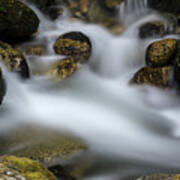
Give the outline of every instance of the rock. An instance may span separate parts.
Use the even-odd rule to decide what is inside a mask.
[[[124,0],[105,0],[106,6],[109,8],[114,8],[122,3]]]
[[[71,161],[79,156],[84,153],[87,148],[86,144],[77,138],[69,136],[63,133],[46,127],[29,124],[31,125],[20,125],[12,129],[8,132],[4,132],[0,137],[0,155],[14,155],[20,157],[24,157],[39,161],[40,162],[49,167],[70,162]]]
[[[57,180],[57,178],[47,169],[41,164],[39,162],[25,158],[21,158],[13,156],[2,156],[0,160],[0,180]]]
[[[66,169],[59,165],[51,167],[48,169],[57,177],[64,180],[75,180],[77,179],[73,177],[69,174],[70,173],[66,171]]]
[[[35,33],[37,31],[39,23],[39,20],[35,13],[27,6],[23,3],[18,0],[1,0],[0,3],[0,39],[5,41],[8,42],[18,42],[27,38],[31,37],[33,33]]]
[[[180,12],[180,1],[178,0],[165,0],[167,1],[161,0],[148,0],[148,6],[153,9],[164,12],[166,12],[175,14],[179,14]]]
[[[119,22],[118,15],[118,10],[110,8],[107,7],[105,1],[103,0],[65,0],[66,3],[71,12],[74,17],[78,18],[87,22],[91,22],[100,24],[106,26],[110,26]]]
[[[174,77],[175,81],[179,84],[177,85],[180,85],[180,50],[179,47],[175,57],[174,68]]]
[[[46,51],[46,47],[43,45],[33,45],[29,47],[28,47],[26,51],[27,56],[28,55],[33,55],[40,56],[44,54],[45,54]]]
[[[82,63],[88,60],[91,54],[92,48],[91,42],[87,36],[80,32],[71,32],[64,34],[59,37],[56,41],[54,45],[54,49],[57,54],[63,55],[71,57],[73,57],[75,61]]]
[[[155,67],[159,67],[169,65],[173,63],[173,61],[175,54],[177,50],[177,47],[178,43],[176,39],[167,39],[163,40],[157,41],[149,45],[149,46],[146,52],[146,62],[148,66]]]
[[[6,85],[5,81],[3,77],[3,74],[1,68],[0,69],[0,104],[2,104],[3,99],[6,93]]]
[[[148,67],[143,68],[138,71],[134,76],[131,81],[131,83],[139,85],[150,85],[162,88],[170,88],[171,86],[171,81],[172,67],[167,66],[167,67],[154,68]]]
[[[160,21],[150,21],[152,22],[148,22],[142,25],[139,30],[139,37],[143,39],[146,38],[157,37],[161,37],[165,35],[166,33],[166,28],[164,23]]]
[[[29,78],[30,75],[28,65],[25,58],[21,52],[18,49],[14,48],[10,45],[6,43],[0,41],[0,59],[7,67],[10,71],[19,73],[23,78]]]
[[[45,15],[47,15],[53,20],[57,19],[59,16],[63,14],[63,9],[64,8],[60,7],[63,3],[62,0],[56,1],[58,0],[27,0],[27,1],[32,3],[36,5]]]
[[[60,81],[72,75],[79,67],[77,63],[75,62],[73,58],[66,58],[68,59],[63,59],[53,64],[50,68],[47,73],[49,75],[55,79],[59,81]]]
[[[160,174],[156,175],[152,175],[139,178],[136,180],[180,180],[180,174]]]

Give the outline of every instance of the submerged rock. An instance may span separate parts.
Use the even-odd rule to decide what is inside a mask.
[[[39,23],[39,20],[35,13],[27,6],[23,3],[18,0],[1,0],[0,3],[0,39],[9,42],[16,42],[30,37],[31,35],[37,31]]]
[[[24,157],[29,158],[35,160],[37,160],[47,166],[50,166],[62,164],[66,163],[72,160],[78,156],[82,154],[83,154],[87,147],[86,146],[82,141],[77,138],[69,136],[66,135],[61,132],[47,128],[48,127],[43,127],[35,125],[22,125],[20,126],[12,129],[11,131],[7,132],[0,136],[1,139],[0,144],[0,155],[14,155],[20,157]],[[58,119],[61,120],[61,117]]]
[[[99,23],[106,26],[109,26],[113,24],[118,22],[118,13],[116,10],[116,9],[111,8],[111,9],[107,7],[105,0],[66,0],[65,1],[73,16],[88,22]],[[114,6],[114,2],[113,5],[108,2],[108,5],[113,6]]]
[[[33,45],[29,47],[28,47],[25,52],[27,55],[33,55],[40,56],[44,54],[45,54],[46,50],[46,47],[43,45]]]
[[[148,22],[142,25],[139,30],[139,37],[144,39],[145,38],[157,37],[161,37],[165,35],[166,33],[166,28],[164,23],[160,21],[150,21],[152,22]]]
[[[0,179],[3,180],[57,180],[57,178],[47,169],[41,164],[39,162],[25,158],[20,158],[13,156],[5,156],[0,158]]]
[[[146,53],[146,62],[148,66],[155,67],[159,67],[169,65],[173,63],[174,57],[177,50],[177,47],[178,43],[176,39],[167,39],[163,40],[157,41],[149,45],[149,46]]]
[[[3,74],[1,68],[0,69],[0,104],[2,104],[3,99],[6,93],[6,85],[5,81],[3,77]]]
[[[136,73],[131,81],[131,83],[141,85],[150,85],[162,88],[170,88],[171,86],[171,81],[172,67],[166,66],[168,67],[164,67],[156,68],[146,67],[141,69]]]
[[[75,61],[82,63],[88,60],[91,54],[92,48],[91,42],[87,36],[80,32],[71,32],[64,34],[59,37],[56,41],[54,45],[54,49],[57,54],[64,55],[71,57],[73,57]]]
[[[63,59],[58,62],[54,63],[50,68],[47,73],[49,75],[55,79],[59,81],[60,81],[70,76],[77,70],[79,66],[78,65],[74,60],[73,58],[66,58],[68,59]]]
[[[139,178],[136,180],[180,180],[180,174],[160,174],[156,175],[152,175]]]
[[[18,49],[14,48],[10,45],[6,43],[0,41],[0,59],[6,66],[10,71],[19,73],[23,78],[29,78],[30,75],[28,65],[25,58],[21,52]]]

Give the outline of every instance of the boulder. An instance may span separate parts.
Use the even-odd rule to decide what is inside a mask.
[[[57,39],[54,45],[54,49],[57,54],[64,55],[69,57],[73,57],[75,61],[82,63],[88,60],[91,54],[92,48],[91,42],[87,36],[80,32],[70,32],[62,35]]]
[[[8,44],[1,41],[0,42],[0,60],[5,64],[9,71],[16,72],[22,77],[25,78],[29,78],[30,75],[28,65],[24,56],[19,50],[15,48]]]
[[[47,169],[41,164],[39,162],[25,158],[21,158],[13,156],[4,156],[0,158],[0,179],[3,180],[57,180],[57,178]]]
[[[32,34],[36,32],[38,28],[39,22],[39,20],[37,16],[34,12],[33,10],[32,10],[26,5],[18,0],[1,0],[0,3],[0,39],[7,42],[15,42],[15,43],[30,37],[32,36]]]
[[[58,81],[64,80],[66,78],[70,76],[76,71],[77,71],[79,67],[77,63],[75,62],[73,58],[65,58],[67,59],[63,59],[53,64],[49,69],[47,73],[49,75],[54,79]]]
[[[159,37],[163,37],[166,33],[166,28],[164,23],[160,21],[151,21],[149,22],[148,22],[142,25],[139,29],[139,37],[143,39],[146,38]]]
[[[131,83],[139,85],[149,85],[158,87],[163,88],[170,88],[171,86],[171,81],[172,67],[166,66],[168,67],[153,68],[149,67],[145,67],[141,69],[136,73],[135,74],[131,81]]]
[[[163,40],[157,41],[149,45],[146,52],[146,62],[148,66],[155,67],[159,67],[168,65],[173,64],[174,57],[177,51],[178,43],[179,42],[175,39],[165,39]]]

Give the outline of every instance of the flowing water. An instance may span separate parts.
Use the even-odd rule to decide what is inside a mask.
[[[102,27],[92,24],[85,24],[82,22],[73,22],[68,19],[68,13],[54,22],[50,21],[34,8],[41,20],[40,32],[36,39],[32,42],[33,44],[44,43],[48,46],[48,53],[38,58],[31,56],[28,57],[30,67],[35,71],[40,70],[49,64],[62,58],[54,53],[52,46],[57,37],[65,32],[72,31],[80,31],[88,35],[92,43],[93,52],[89,62],[70,78],[58,84],[49,80],[45,77],[34,77],[30,80],[25,82],[16,77],[10,73],[4,72],[5,78],[7,79],[8,91],[1,109],[1,131],[8,131],[17,124],[32,122],[44,125],[60,130],[65,130],[76,136],[80,137],[87,142],[89,146],[89,150],[95,154],[103,164],[116,165],[113,172],[111,170],[108,175],[103,173],[92,176],[86,179],[94,180],[105,179],[124,179],[130,176],[146,172],[150,173],[161,172],[170,172],[178,170],[180,166],[180,158],[179,153],[180,143],[179,139],[180,131],[180,117],[179,98],[174,91],[164,91],[151,87],[138,87],[129,85],[129,80],[138,69],[144,65],[145,50],[148,45],[154,39],[150,39],[145,41],[138,39],[138,27],[144,22],[154,19],[162,18],[152,14],[147,8],[145,1],[138,1],[139,5],[130,0],[123,6],[126,11],[125,16],[127,12],[143,10],[143,14],[138,13],[135,23],[129,23],[131,18],[133,19],[134,15],[127,17],[126,30],[121,36],[114,36],[108,31]],[[108,172],[107,167],[105,172]]]

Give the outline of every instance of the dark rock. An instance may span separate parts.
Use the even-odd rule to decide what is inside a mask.
[[[148,22],[142,25],[139,30],[139,37],[144,39],[145,38],[157,37],[161,37],[165,35],[166,33],[166,28],[164,23],[160,21],[150,21],[152,22]]]
[[[149,45],[149,46],[146,53],[146,62],[148,66],[155,67],[159,67],[169,65],[173,63],[174,57],[177,50],[177,47],[178,43],[176,39],[167,39],[163,40],[157,41]]]
[[[27,6],[23,3],[18,0],[1,0],[0,3],[0,39],[5,41],[8,42],[18,42],[27,38],[31,37],[33,33],[35,33],[37,31],[39,23],[39,20],[35,13]]]
[[[166,67],[156,68],[146,67],[141,69],[136,73],[131,81],[131,83],[139,85],[150,85],[162,88],[170,88],[171,86],[171,80],[172,68],[168,66]]]
[[[6,43],[0,41],[0,60],[2,60],[2,61],[10,71],[19,73],[23,78],[29,78],[30,75],[28,65],[24,56],[18,49],[14,48],[10,45]]]
[[[74,60],[81,63],[87,61],[91,55],[92,47],[91,43],[88,37],[82,33],[80,32],[71,32],[64,34],[59,37],[56,41],[54,45],[54,49],[57,54],[69,56],[74,58]]]
[[[66,170],[66,169],[59,165],[55,165],[57,166],[50,167],[49,169],[56,177],[61,179],[62,180],[76,180],[76,178],[72,177]]]
[[[0,69],[0,104],[2,104],[3,99],[6,93],[6,85],[5,81],[3,77],[3,74],[1,68]]]

